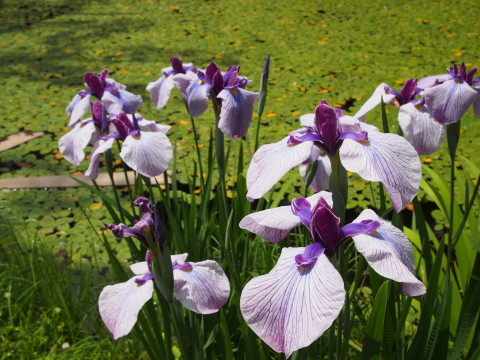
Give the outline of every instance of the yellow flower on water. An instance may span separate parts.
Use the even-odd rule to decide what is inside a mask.
[[[103,205],[102,203],[98,203],[94,202],[95,203],[90,204],[89,209],[93,211],[96,210],[100,209]]]

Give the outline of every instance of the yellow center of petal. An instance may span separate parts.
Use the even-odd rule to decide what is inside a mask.
[[[236,88],[232,88],[230,89],[231,93],[234,93],[232,94],[237,95],[237,89]]]
[[[199,80],[198,83],[199,84],[201,84],[206,83],[202,80]]]
[[[193,270],[189,268],[184,268],[180,270],[182,270],[182,271],[186,272],[190,272]]]
[[[137,134],[132,136],[133,138],[138,140],[139,138],[140,140],[140,134]]]
[[[357,142],[367,146],[370,146],[370,144],[368,140],[356,140]]]

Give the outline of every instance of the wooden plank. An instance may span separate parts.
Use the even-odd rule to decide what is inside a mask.
[[[10,135],[0,140],[0,152],[13,148],[23,143],[27,142],[31,140],[39,137],[43,135],[45,133],[41,132],[37,132],[23,131],[22,132],[15,134]]]
[[[24,189],[47,188],[69,188],[80,187],[82,186],[66,175],[61,175],[57,176],[44,176],[32,177],[12,178],[0,179],[0,189]],[[107,173],[100,173],[97,178],[96,181],[99,186],[111,186],[111,182]],[[117,186],[125,186],[127,185],[124,173],[122,172],[116,172],[114,175],[114,181]],[[78,179],[88,184],[93,185],[91,179],[83,175],[74,175],[73,177]],[[164,184],[164,179],[163,175],[151,178],[152,185],[157,183]],[[134,176],[134,172],[132,171],[127,172],[130,184],[133,186],[135,181]]]

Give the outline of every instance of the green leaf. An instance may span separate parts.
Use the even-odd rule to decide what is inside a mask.
[[[437,253],[428,283],[427,292],[423,300],[421,310],[421,314],[416,333],[414,337],[411,345],[408,351],[407,358],[415,359],[422,352],[429,337],[430,327],[436,301],[438,297],[438,288],[439,276],[441,271],[442,261],[444,254],[444,245],[445,237],[443,237],[438,247]]]
[[[375,298],[372,310],[367,325],[361,358],[363,360],[373,360],[381,358],[381,348],[386,308],[388,296],[388,281],[385,281],[380,287]]]
[[[450,358],[450,360],[455,360],[460,359],[463,350],[467,342],[471,330],[474,324],[480,309],[480,303],[478,299],[480,298],[480,254],[477,253],[469,284],[464,297],[454,343]]]
[[[459,140],[460,134],[460,121],[454,123],[448,124],[446,128],[447,136],[448,147],[450,156],[453,159],[455,156]]]

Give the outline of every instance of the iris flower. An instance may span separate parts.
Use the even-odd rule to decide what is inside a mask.
[[[216,64],[212,63],[206,68],[205,72],[199,71],[197,73],[189,72],[185,74],[178,74],[174,76],[175,83],[187,102],[190,116],[195,117],[199,116],[204,113],[208,106],[207,100],[221,100],[221,104],[220,117],[218,126],[223,133],[232,139],[245,136],[252,119],[253,110],[253,106],[260,94],[246,90],[244,89],[251,81],[244,77],[237,76],[240,68],[235,66],[230,66],[226,73],[222,73],[220,68]]]
[[[384,103],[389,103],[399,108],[398,120],[405,137],[412,145],[419,155],[426,155],[431,154],[439,148],[443,141],[445,133],[445,126],[434,119],[425,103],[425,97],[416,100],[416,97],[423,94],[423,90],[418,87],[416,79],[408,79],[404,85],[401,91],[397,92],[393,90],[386,84],[380,84],[371,96],[354,117],[364,117],[365,113],[380,104],[382,95]]]
[[[227,277],[217,262],[210,260],[198,262],[186,262],[188,254],[171,255],[173,275],[173,293],[176,299],[188,309],[200,314],[208,314],[217,312],[227,301],[230,293],[230,287]],[[128,334],[136,323],[139,311],[152,296],[154,287],[152,265],[153,255],[147,249],[146,261],[129,266],[135,276],[126,282],[105,287],[100,295],[99,302],[100,315],[115,339]],[[131,228],[123,224],[110,224],[106,225],[118,239],[131,236],[137,238],[145,247],[149,249],[148,238],[152,239],[159,250],[167,244],[157,208],[144,197],[139,197],[132,204],[140,208],[141,219],[137,220]]]
[[[171,255],[174,283],[174,296],[185,308],[200,314],[209,314],[217,312],[228,300],[230,289],[228,280],[221,267],[217,262],[210,260],[199,262],[186,262],[188,254]],[[100,315],[115,339],[126,335],[130,332],[137,320],[139,311],[148,300],[152,298],[154,285],[153,280],[151,254],[147,252],[147,261],[133,264],[130,268],[135,276],[126,282],[107,286],[102,290],[99,299],[99,307]]]
[[[418,296],[424,294],[426,290],[422,282],[416,278],[411,244],[404,234],[389,222],[380,218],[371,210],[365,210],[350,224],[339,228],[340,219],[332,213],[332,194],[325,192],[321,192],[307,198],[295,198],[291,205],[262,211],[247,216],[240,223],[241,228],[247,229],[271,242],[276,243],[285,238],[292,228],[302,223],[310,229],[313,243],[305,247],[293,248],[284,248],[276,265],[268,274],[255,277],[246,284],[241,295],[240,306],[243,317],[252,330],[275,351],[284,353],[287,358],[295,351],[311,344],[325,332],[339,315],[345,300],[345,291],[342,277],[329,260],[340,244],[351,238],[357,249],[376,272],[386,278],[403,283],[403,293],[410,296]]]
[[[109,70],[105,69],[98,75],[88,72],[84,74],[84,79],[85,85],[90,89],[81,91],[75,96],[67,107],[66,112],[70,119],[69,126],[73,127],[90,108],[90,100],[92,95],[102,102],[109,114],[117,114],[121,112],[132,113],[136,112],[143,102],[141,96],[133,94],[125,90],[126,86],[119,83],[107,77]]]
[[[457,64],[447,69],[447,74],[427,77],[420,80],[418,86],[425,90],[425,102],[433,117],[439,122],[443,124],[447,124],[457,122],[465,114],[469,107],[473,104],[475,115],[480,118],[480,77],[473,78],[477,71],[476,67],[467,73],[465,64],[463,62],[458,69]]]
[[[346,170],[357,173],[363,178],[370,181],[381,181],[392,201],[394,209],[398,212],[408,204],[418,191],[421,177],[421,165],[416,151],[404,138],[394,134],[386,134],[379,132],[376,127],[361,122],[355,118],[343,115],[340,109],[331,108],[324,100],[317,106],[315,114],[301,116],[301,121],[304,127],[291,133],[284,139],[276,143],[261,146],[254,155],[250,164],[247,174],[248,199],[253,200],[262,197],[290,169],[311,160],[322,153],[326,154],[330,159],[339,156],[341,163]]]
[[[173,79],[174,75],[179,74],[185,74],[190,73],[195,74],[197,70],[195,66],[194,68],[191,63],[187,64],[183,64],[181,60],[177,57],[171,57],[170,59],[172,66],[161,69],[162,75],[157,81],[148,83],[146,90],[150,92],[150,98],[155,104],[158,110],[161,110],[166,104],[169,98],[171,91],[175,84]]]
[[[91,155],[91,159],[89,167],[85,175],[95,179],[98,175],[99,161],[102,154],[113,146],[115,139],[122,140],[120,156],[129,167],[143,175],[151,177],[159,175],[166,170],[173,156],[173,151],[172,146],[168,138],[165,134],[170,128],[170,126],[159,125],[134,115],[128,115],[122,112],[117,116],[109,118],[111,134],[103,137],[97,142]]]

